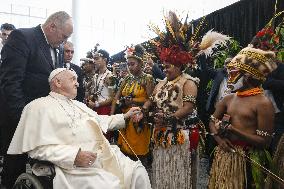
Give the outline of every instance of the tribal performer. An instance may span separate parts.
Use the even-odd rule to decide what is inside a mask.
[[[130,73],[125,77],[120,86],[117,92],[114,100],[112,106],[112,114],[114,114],[116,109],[120,109],[123,113],[128,111],[131,107],[135,106],[142,107],[144,103],[149,97],[151,95],[154,88],[154,80],[152,76],[143,72],[144,63],[144,55],[145,49],[141,45],[137,45],[127,48],[125,53],[125,57],[127,60],[127,65]],[[150,166],[149,159],[149,152],[150,136],[151,132],[149,124],[144,121],[143,122],[135,123],[134,124],[132,120],[128,120],[126,128],[120,130],[121,134],[118,138],[118,146],[120,146],[122,152],[132,159],[137,161],[137,156],[141,161],[144,166],[149,170]],[[125,138],[126,140],[122,139]]]
[[[110,115],[111,109],[111,104],[113,99],[114,93],[115,80],[113,76],[111,71],[107,69],[107,65],[109,61],[110,57],[108,52],[102,49],[99,50],[94,52],[93,53],[93,58],[94,60],[96,73],[93,78],[93,89],[91,97],[86,102],[87,106],[94,110],[100,115]],[[106,132],[106,137],[110,142],[114,143],[114,133],[110,131]]]
[[[249,157],[264,166],[268,157],[265,149],[269,146],[273,133],[274,108],[270,100],[264,94],[261,84],[269,73],[273,71],[277,67],[274,61],[275,56],[274,52],[257,49],[250,47],[246,47],[237,54],[227,66],[228,70],[228,86],[231,90],[237,92],[227,96],[217,104],[216,109],[210,120],[210,127],[211,133],[218,144],[215,151],[214,158],[210,174],[209,185],[209,189],[229,188],[231,189],[258,188],[262,188],[264,185],[265,176],[258,167],[245,161],[245,156]]]
[[[166,78],[157,84],[151,97],[143,106],[143,115],[147,117],[150,113],[154,118],[154,125],[153,140],[154,144],[152,170],[153,168],[152,183],[153,188],[158,189],[164,189],[168,188],[175,189],[179,189],[202,188],[207,187],[200,185],[199,181],[202,176],[199,174],[205,174],[206,171],[200,171],[199,166],[199,150],[198,145],[200,136],[199,133],[205,128],[197,116],[196,101],[197,91],[199,80],[185,73],[185,69],[193,69],[196,65],[196,61],[195,57],[201,49],[205,50],[213,45],[214,38],[205,41],[212,42],[212,44],[198,43],[194,42],[191,33],[191,27],[186,21],[182,24],[175,13],[170,11],[165,20],[167,32],[161,32],[156,26],[152,26],[154,32],[159,35],[159,41],[152,41],[153,44],[156,45],[160,60],[163,64]],[[209,32],[219,37],[221,43],[221,38],[226,37],[216,32]],[[153,111],[149,113],[152,107]]]
[[[276,59],[277,68],[272,72],[268,75],[266,80],[263,84],[266,96],[271,100],[273,105],[275,109],[274,124],[274,130],[275,134],[270,145],[270,150],[273,155],[272,164],[272,168],[273,172],[283,181],[279,183],[279,179],[274,179],[270,177],[266,179],[265,189],[279,189],[284,188],[284,184],[283,180],[284,176],[284,118],[284,66],[283,62],[284,60],[283,53],[284,44],[283,42],[284,38],[283,27],[284,27],[283,10],[282,12],[275,14],[271,20],[266,24],[264,28],[257,32],[257,34],[252,38],[251,44],[255,48],[265,50],[269,50],[275,52],[277,58]],[[276,8],[275,12],[277,12],[277,5]]]
[[[82,67],[81,65],[83,72],[83,86],[85,93],[84,99],[84,103],[87,103],[88,99],[92,98],[91,97],[94,85],[93,82],[94,84],[93,78],[95,74],[95,67],[94,62],[92,58],[84,58],[80,60],[83,60]]]

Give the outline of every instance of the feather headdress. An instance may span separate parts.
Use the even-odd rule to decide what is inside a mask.
[[[194,66],[196,63],[195,59],[197,54],[198,55],[203,53],[208,56],[212,54],[214,48],[221,46],[226,44],[226,41],[230,39],[229,37],[211,30],[204,36],[200,44],[197,40],[197,36],[201,28],[204,23],[205,17],[200,22],[199,26],[197,26],[194,32],[192,24],[187,22],[188,18],[188,14],[183,23],[173,11],[169,11],[168,15],[164,17],[165,31],[161,31],[158,27],[152,24],[148,27],[158,35],[158,39],[150,40],[151,43],[155,45],[159,55],[160,60],[163,62],[167,62],[174,65],[186,65],[190,67]]]
[[[275,52],[277,57],[279,61],[284,61],[284,42],[283,44],[284,36],[284,19],[283,15],[284,11],[281,11],[273,16],[273,17],[264,28],[257,32],[257,33],[253,38],[249,46],[267,51],[268,50]],[[280,22],[276,27],[275,25],[275,21],[279,21]]]
[[[227,41],[230,40],[230,37],[227,36],[217,32],[213,31],[212,30],[214,29],[210,29],[202,38],[202,40],[199,46],[200,51],[199,54],[205,53],[204,54],[207,56],[211,56],[214,52],[213,50],[217,48],[222,46],[226,46],[227,45]]]

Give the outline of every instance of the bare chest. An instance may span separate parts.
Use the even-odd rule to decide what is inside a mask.
[[[228,113],[231,117],[231,123],[236,127],[246,129],[253,128],[253,129],[257,127],[257,109],[256,104],[254,99],[250,98],[241,98],[235,97],[237,98],[233,98],[228,104],[227,109],[227,115]]]

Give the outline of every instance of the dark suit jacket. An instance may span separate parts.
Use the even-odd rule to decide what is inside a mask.
[[[227,75],[225,69],[221,68],[216,70],[215,69],[209,70],[208,73],[210,78],[213,79],[212,87],[208,98],[207,100],[206,107],[206,111],[210,114],[214,113],[215,109],[214,106],[216,99],[217,96],[220,88],[220,85],[223,80]]]
[[[54,68],[49,47],[39,24],[39,26],[32,28],[27,28],[14,30],[10,35],[6,43],[1,52],[2,64],[0,68],[0,127],[2,135],[1,137],[4,153],[6,151],[14,132],[20,117],[22,111],[25,105],[35,99],[40,97],[47,96],[50,91],[48,79],[50,73]]]
[[[160,69],[158,64],[156,63],[155,62],[152,68],[152,75],[155,80],[158,79],[163,80],[165,77],[165,73]]]
[[[78,77],[77,80],[79,84],[79,86],[77,90],[77,94],[76,99],[77,100],[81,102],[83,102],[85,94],[85,93],[83,85],[83,73],[81,68],[77,65],[73,63],[70,63],[70,68],[74,70],[76,73]],[[64,66],[65,67],[66,67],[65,63]]]
[[[267,80],[264,82],[263,87],[265,89],[271,90],[276,104],[279,109],[283,112],[284,110],[283,104],[284,102],[284,64],[282,63],[278,63],[278,65],[277,69],[272,72],[268,75]]]

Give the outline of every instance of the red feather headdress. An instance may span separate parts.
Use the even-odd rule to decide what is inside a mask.
[[[225,45],[226,41],[230,39],[229,37],[213,31],[211,30],[203,37],[201,43],[197,42],[197,35],[200,29],[204,22],[205,16],[200,22],[199,26],[197,26],[195,31],[193,31],[191,23],[187,23],[188,15],[183,23],[178,19],[177,15],[173,12],[169,10],[168,16],[164,16],[166,31],[162,31],[156,26],[152,24],[149,25],[150,30],[154,31],[159,37],[155,40],[150,40],[151,43],[155,45],[161,61],[169,63],[178,66],[185,65],[189,67],[195,67],[196,62],[195,59],[196,55],[204,54],[208,56],[212,55],[213,49],[219,46]]]

